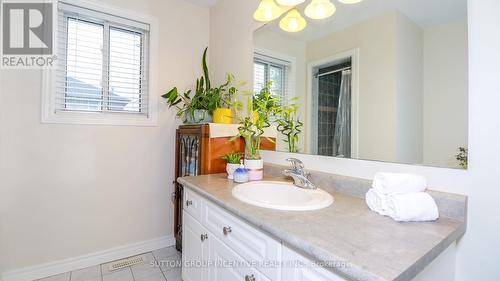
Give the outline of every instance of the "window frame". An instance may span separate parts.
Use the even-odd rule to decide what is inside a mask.
[[[156,90],[158,43],[158,21],[155,17],[140,14],[134,11],[127,10],[95,1],[81,0],[58,0],[57,18],[59,21],[60,13],[59,8],[62,5],[72,5],[84,15],[79,18],[87,18],[92,22],[97,23],[102,18],[93,16],[98,13],[100,15],[106,14],[104,21],[108,20],[113,22],[112,27],[124,29],[128,31],[141,32],[142,36],[147,36],[146,44],[144,46],[144,57],[148,56],[144,64],[144,70],[148,71],[147,84],[147,102],[144,103],[148,109],[147,114],[130,111],[116,112],[107,110],[99,111],[72,111],[56,110],[57,86],[56,76],[57,66],[42,71],[42,110],[41,123],[69,124],[102,125],[145,126],[158,126],[158,105],[159,97],[155,95]],[[56,48],[56,58],[65,60],[66,53],[61,54],[59,48]],[[64,20],[71,16],[71,11],[69,12],[63,12]],[[148,26],[149,32],[144,32],[142,26]],[[55,26],[54,34],[58,34],[58,25]],[[57,42],[60,37],[56,36]],[[105,13],[98,11],[106,11]],[[105,98],[103,95],[103,102]]]
[[[287,57],[283,55],[270,52],[266,50],[261,49],[254,52],[253,65],[253,69],[252,73],[255,74],[255,65],[256,63],[265,65],[265,80],[266,86],[269,81],[270,77],[270,67],[275,67],[281,69],[283,74],[281,83],[282,87],[282,95],[278,97],[283,104],[289,103],[288,102],[291,98],[295,96],[294,90],[294,86],[293,77],[295,74],[295,67],[294,59]],[[255,77],[254,77],[252,82],[255,82]]]

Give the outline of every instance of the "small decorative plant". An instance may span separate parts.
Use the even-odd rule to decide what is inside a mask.
[[[234,179],[234,173],[239,166],[242,157],[242,153],[235,152],[231,152],[221,157],[221,159],[225,160],[227,163],[226,167],[226,171],[228,175],[228,179]]]
[[[468,167],[468,149],[464,147],[459,147],[458,150],[459,152],[455,157],[458,162],[459,166],[464,169],[467,169]]]
[[[240,164],[240,161],[243,155],[239,152],[231,152],[227,154],[222,156],[221,158],[229,164]]]
[[[288,146],[288,152],[297,153],[298,149],[297,145],[303,124],[299,119],[297,114],[298,107],[296,103],[297,99],[296,97],[291,99],[289,104],[282,107],[281,114],[279,118],[276,121],[278,125],[277,128],[278,131],[285,136],[284,140]]]

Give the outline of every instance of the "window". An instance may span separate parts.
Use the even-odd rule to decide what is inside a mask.
[[[265,87],[269,81],[272,81],[272,85],[271,92],[275,94],[279,97],[280,101],[286,101],[291,93],[288,93],[289,86],[288,85],[288,80],[290,69],[290,63],[286,61],[281,60],[264,55],[259,54],[255,54],[254,61],[254,93],[257,93],[261,91],[261,89]]]
[[[59,2],[58,9],[57,39],[58,43],[58,63],[50,89],[50,112],[44,113],[45,121],[60,123],[88,123],[130,125],[154,125],[156,116],[155,108],[156,104],[150,97],[150,83],[149,54],[150,24],[120,16],[99,12],[95,9]]]

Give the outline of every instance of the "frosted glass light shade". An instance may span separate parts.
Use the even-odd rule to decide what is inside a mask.
[[[268,22],[278,18],[282,13],[282,9],[272,0],[261,0],[261,1],[256,11],[255,11],[253,16],[256,21],[264,22]]]
[[[346,4],[355,4],[360,2],[363,0],[337,0],[341,3]]]
[[[301,15],[297,9],[292,9],[292,10],[288,12],[286,16],[282,19],[280,21],[279,25],[282,30],[289,32],[298,32],[302,30],[307,26],[307,22],[306,21]]]
[[[295,6],[301,4],[305,2],[305,0],[276,0],[279,5],[286,6]]]
[[[310,18],[313,19],[323,19],[327,18],[331,16],[335,13],[336,9],[335,5],[328,0],[312,0],[312,1],[305,9],[305,15]]]

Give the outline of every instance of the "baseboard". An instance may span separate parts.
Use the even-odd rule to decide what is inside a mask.
[[[57,261],[6,272],[2,273],[0,280],[7,281],[30,281],[58,274],[105,263],[127,257],[151,251],[158,249],[175,245],[175,240],[173,236],[166,236],[158,238],[122,246],[117,247],[102,251],[80,256]]]

